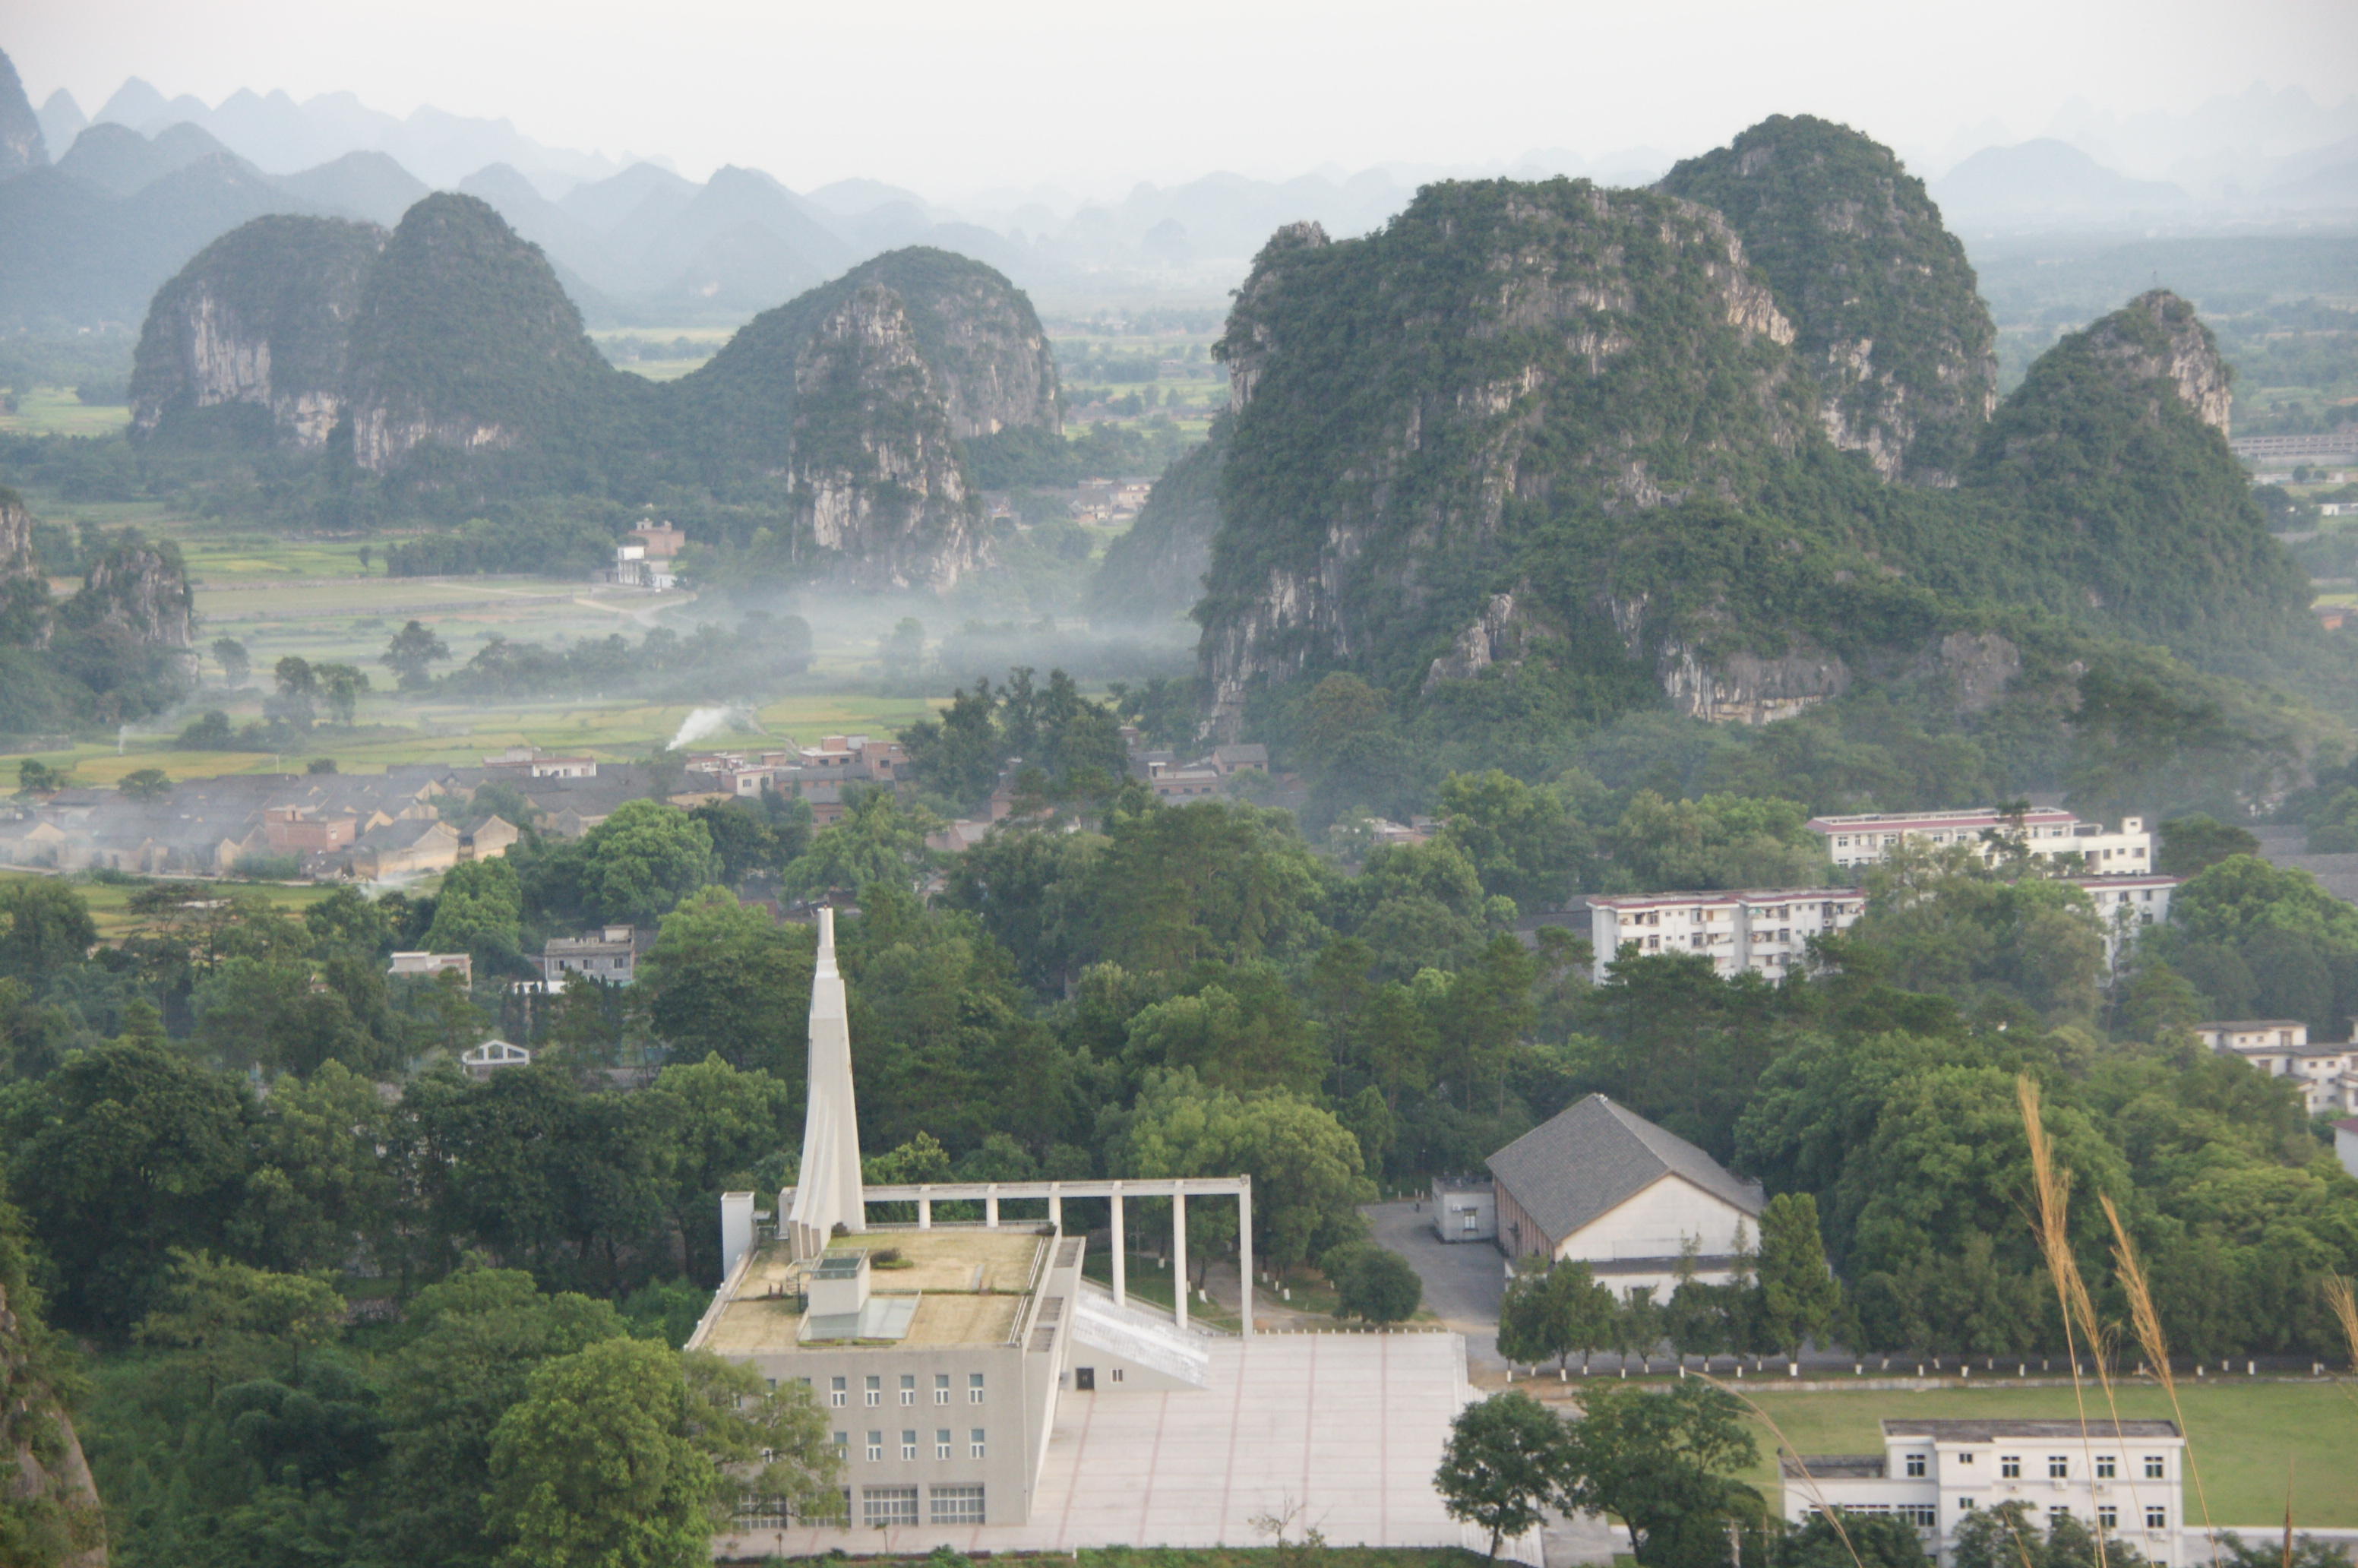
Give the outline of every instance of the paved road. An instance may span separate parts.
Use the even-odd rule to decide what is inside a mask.
[[[1492,1244],[1486,1242],[1441,1243],[1433,1230],[1432,1205],[1403,1201],[1363,1206],[1377,1242],[1406,1258],[1423,1281],[1424,1305],[1466,1339],[1469,1370],[1503,1370],[1504,1363],[1497,1352],[1496,1336],[1504,1286],[1504,1259]]]

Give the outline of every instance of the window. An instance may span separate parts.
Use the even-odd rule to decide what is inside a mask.
[[[2165,1470],[2164,1458],[2160,1455],[2146,1455],[2144,1461],[2144,1476],[2148,1479],[2164,1479]]]
[[[1969,1450],[1960,1452],[1957,1455],[1958,1462],[1962,1465],[1969,1465],[1975,1463],[1976,1457],[1975,1454]]]
[[[974,1459],[982,1459],[986,1457],[986,1430],[982,1428],[975,1428],[970,1430],[970,1457]]]
[[[1117,1383],[1124,1381],[1124,1368],[1118,1367],[1110,1369],[1110,1380]]]
[[[899,1388],[900,1402],[903,1407],[914,1406],[915,1402],[916,1379],[914,1375],[903,1374],[899,1377]]]
[[[1927,1456],[1922,1454],[1909,1454],[1905,1459],[1905,1475],[1909,1477],[1923,1477],[1927,1473]]]
[[[833,1444],[838,1460],[849,1460],[849,1435],[847,1432],[837,1431],[832,1434]]]
[[[951,1429],[937,1429],[936,1435],[936,1460],[947,1460],[951,1458],[954,1440]]]
[[[950,1402],[951,1380],[949,1374],[937,1372],[935,1376],[934,1391],[934,1402],[937,1405],[946,1405]]]
[[[2115,1455],[2098,1455],[2095,1459],[2095,1475],[2098,1479],[2114,1479],[2116,1473],[2116,1460]]]
[[[2059,1505],[2048,1509],[2049,1528],[2051,1531],[2065,1519],[2069,1518],[2070,1512],[2069,1508]]]
[[[980,1372],[970,1373],[968,1383],[969,1404],[979,1404],[984,1402],[985,1388],[985,1375]]]
[[[1975,1499],[1968,1495],[1958,1499],[1958,1508],[1961,1512],[1972,1512],[1977,1506]]]
[[[2150,1530],[2160,1530],[2167,1527],[2167,1509],[2162,1506],[2148,1506],[2146,1510],[2146,1527]]]
[[[864,1379],[865,1402],[868,1407],[876,1407],[881,1405],[882,1394],[882,1379],[880,1375],[869,1375]]]
[[[985,1487],[980,1485],[936,1486],[931,1490],[931,1521],[935,1524],[982,1524],[987,1522],[985,1505]]]
[[[838,1376],[831,1379],[829,1403],[831,1407],[843,1407],[848,1401],[847,1380],[845,1377]]]
[[[2050,1455],[2047,1464],[2047,1473],[2050,1478],[2063,1478],[2069,1476],[2068,1457],[2059,1455]]]
[[[882,1431],[871,1430],[867,1433],[866,1456],[869,1461],[881,1461],[883,1456],[883,1434]]]
[[[1928,1530],[1936,1529],[1938,1524],[1937,1506],[1933,1505],[1902,1505],[1898,1511],[1908,1522],[1920,1529]]]
[[[2097,1509],[2097,1520],[2100,1530],[2110,1530],[2117,1529],[2118,1523],[2118,1511],[2116,1506],[2107,1505],[2100,1505]]]
[[[916,1487],[874,1487],[864,1488],[862,1494],[863,1522],[871,1528],[916,1523],[918,1519]]]
[[[912,1461],[917,1459],[918,1433],[915,1429],[904,1429],[902,1433],[902,1449],[901,1457],[905,1461]]]
[[[2018,1478],[2021,1474],[2021,1461],[2018,1455],[2005,1455],[2000,1458],[2001,1475],[2003,1478]]]

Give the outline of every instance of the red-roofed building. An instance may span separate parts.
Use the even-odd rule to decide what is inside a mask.
[[[2100,822],[2086,822],[2061,807],[2047,807],[2009,815],[1992,808],[1830,816],[1812,818],[1805,826],[1821,838],[1835,865],[1847,868],[1877,864],[1905,841],[1934,847],[1972,844],[1988,856],[1991,837],[2021,843],[2036,859],[2079,855],[2087,871],[2099,875],[2145,873],[2153,870],[2151,838],[2140,817],[2125,817],[2118,831],[2109,833]]]

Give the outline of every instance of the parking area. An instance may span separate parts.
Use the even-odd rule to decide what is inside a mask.
[[[1377,1242],[1408,1259],[1423,1282],[1424,1303],[1450,1327],[1465,1336],[1469,1371],[1504,1370],[1497,1348],[1497,1331],[1505,1280],[1504,1259],[1494,1244],[1486,1241],[1444,1243],[1435,1235],[1432,1203],[1403,1201],[1363,1206]]]

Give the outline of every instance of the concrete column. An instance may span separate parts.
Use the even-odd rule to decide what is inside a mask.
[[[1176,1324],[1182,1330],[1187,1326],[1189,1313],[1186,1253],[1185,1195],[1183,1187],[1174,1191],[1172,1217],[1173,1231],[1172,1252]]]
[[[990,1184],[986,1195],[986,1226],[990,1228],[998,1228],[1000,1225],[1000,1204],[995,1183]]]
[[[1249,1176],[1242,1178],[1238,1197],[1240,1303],[1242,1323],[1241,1335],[1248,1340],[1253,1336],[1253,1256],[1251,1193]]]
[[[1059,1183],[1051,1183],[1048,1199],[1048,1213],[1051,1225],[1060,1232],[1062,1229],[1062,1196]]]
[[[1119,1306],[1126,1303],[1126,1251],[1123,1183],[1114,1182],[1110,1196],[1112,1287],[1115,1303]]]
[[[928,1196],[922,1195],[917,1199],[918,1228],[922,1230],[929,1230],[932,1227],[933,1211],[932,1199]]]

